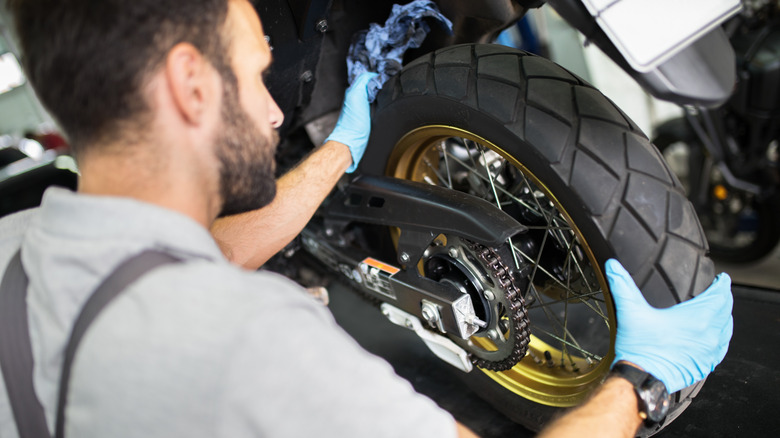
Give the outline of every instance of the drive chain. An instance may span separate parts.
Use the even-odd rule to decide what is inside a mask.
[[[490,271],[491,276],[496,280],[503,291],[509,307],[507,316],[513,325],[514,329],[513,335],[514,339],[513,349],[509,355],[503,359],[494,361],[478,358],[472,352],[471,357],[472,362],[475,366],[493,371],[504,371],[510,369],[525,356],[530,340],[530,324],[523,295],[514,283],[510,270],[495,251],[481,244],[471,242],[471,248],[477,256]]]

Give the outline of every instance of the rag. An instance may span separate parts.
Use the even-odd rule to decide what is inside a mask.
[[[400,71],[402,67],[402,57],[408,48],[419,48],[430,30],[430,26],[426,23],[425,18],[434,18],[443,24],[451,35],[452,23],[439,10],[435,3],[430,0],[416,0],[404,5],[393,5],[391,13],[383,26],[371,22],[369,29],[358,32],[354,37],[347,56],[348,77],[350,85],[362,72],[375,72],[379,74],[368,83],[368,94],[369,102],[373,102],[378,92],[386,81]]]

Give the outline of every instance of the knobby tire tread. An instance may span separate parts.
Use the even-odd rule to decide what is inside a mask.
[[[391,93],[380,94],[378,109],[404,97],[429,95],[453,100],[491,116],[519,138],[537,147],[560,179],[569,186],[574,187],[593,216],[602,236],[612,244],[615,253],[643,291],[650,291],[646,298],[655,307],[667,307],[690,298],[706,289],[714,277],[714,267],[707,255],[708,248],[704,234],[679,182],[664,163],[663,157],[636,125],[606,97],[587,83],[546,59],[498,45],[463,45],[446,48],[415,60],[384,87],[393,89]],[[662,194],[660,198],[647,200],[647,193]],[[610,145],[608,151],[600,145]],[[453,69],[464,69],[456,74]]]

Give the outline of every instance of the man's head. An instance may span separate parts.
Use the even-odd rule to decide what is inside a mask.
[[[270,63],[270,51],[263,37],[261,25],[251,5],[245,0],[8,0],[22,47],[22,62],[40,98],[68,135],[77,158],[101,151],[106,145],[152,143],[149,129],[159,118],[159,98],[150,96],[149,85],[153,78],[162,76],[170,84],[173,106],[178,108],[186,122],[198,117],[201,111],[188,103],[186,93],[205,94],[200,84],[190,87],[189,65],[177,64],[170,58],[184,46],[200,60],[204,60],[221,79],[221,97],[214,106],[220,106],[221,123],[207,136],[213,144],[213,159],[217,168],[224,215],[262,206],[273,198],[273,149],[277,141],[273,127],[281,125],[281,113],[263,85],[261,75]]]
[[[189,42],[216,66],[227,65],[227,45],[222,31],[228,12],[228,0],[175,1],[171,0],[9,0],[9,7],[14,17],[23,52],[22,60],[27,74],[42,101],[67,133],[76,153],[113,136],[119,131],[130,131],[140,115],[150,109],[140,91],[149,74],[164,62],[167,52],[179,42]]]

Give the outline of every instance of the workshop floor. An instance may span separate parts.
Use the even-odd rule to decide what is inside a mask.
[[[780,437],[780,423],[775,416],[780,412],[780,374],[773,368],[780,360],[780,291],[735,285],[734,334],[730,349],[724,361],[714,372],[690,407],[672,424],[656,436],[665,438]],[[399,375],[409,380],[418,391],[429,396],[482,437],[532,437],[533,433],[507,420],[458,381],[457,370],[434,357],[412,332],[389,323],[374,306],[347,289],[344,285],[334,282],[330,287],[331,309],[337,320],[364,348],[388,360]]]
[[[725,271],[729,273],[732,278],[734,284],[738,284],[743,285],[775,290],[780,290],[780,244],[772,253],[757,262],[743,265],[716,263],[716,268],[717,272]]]

